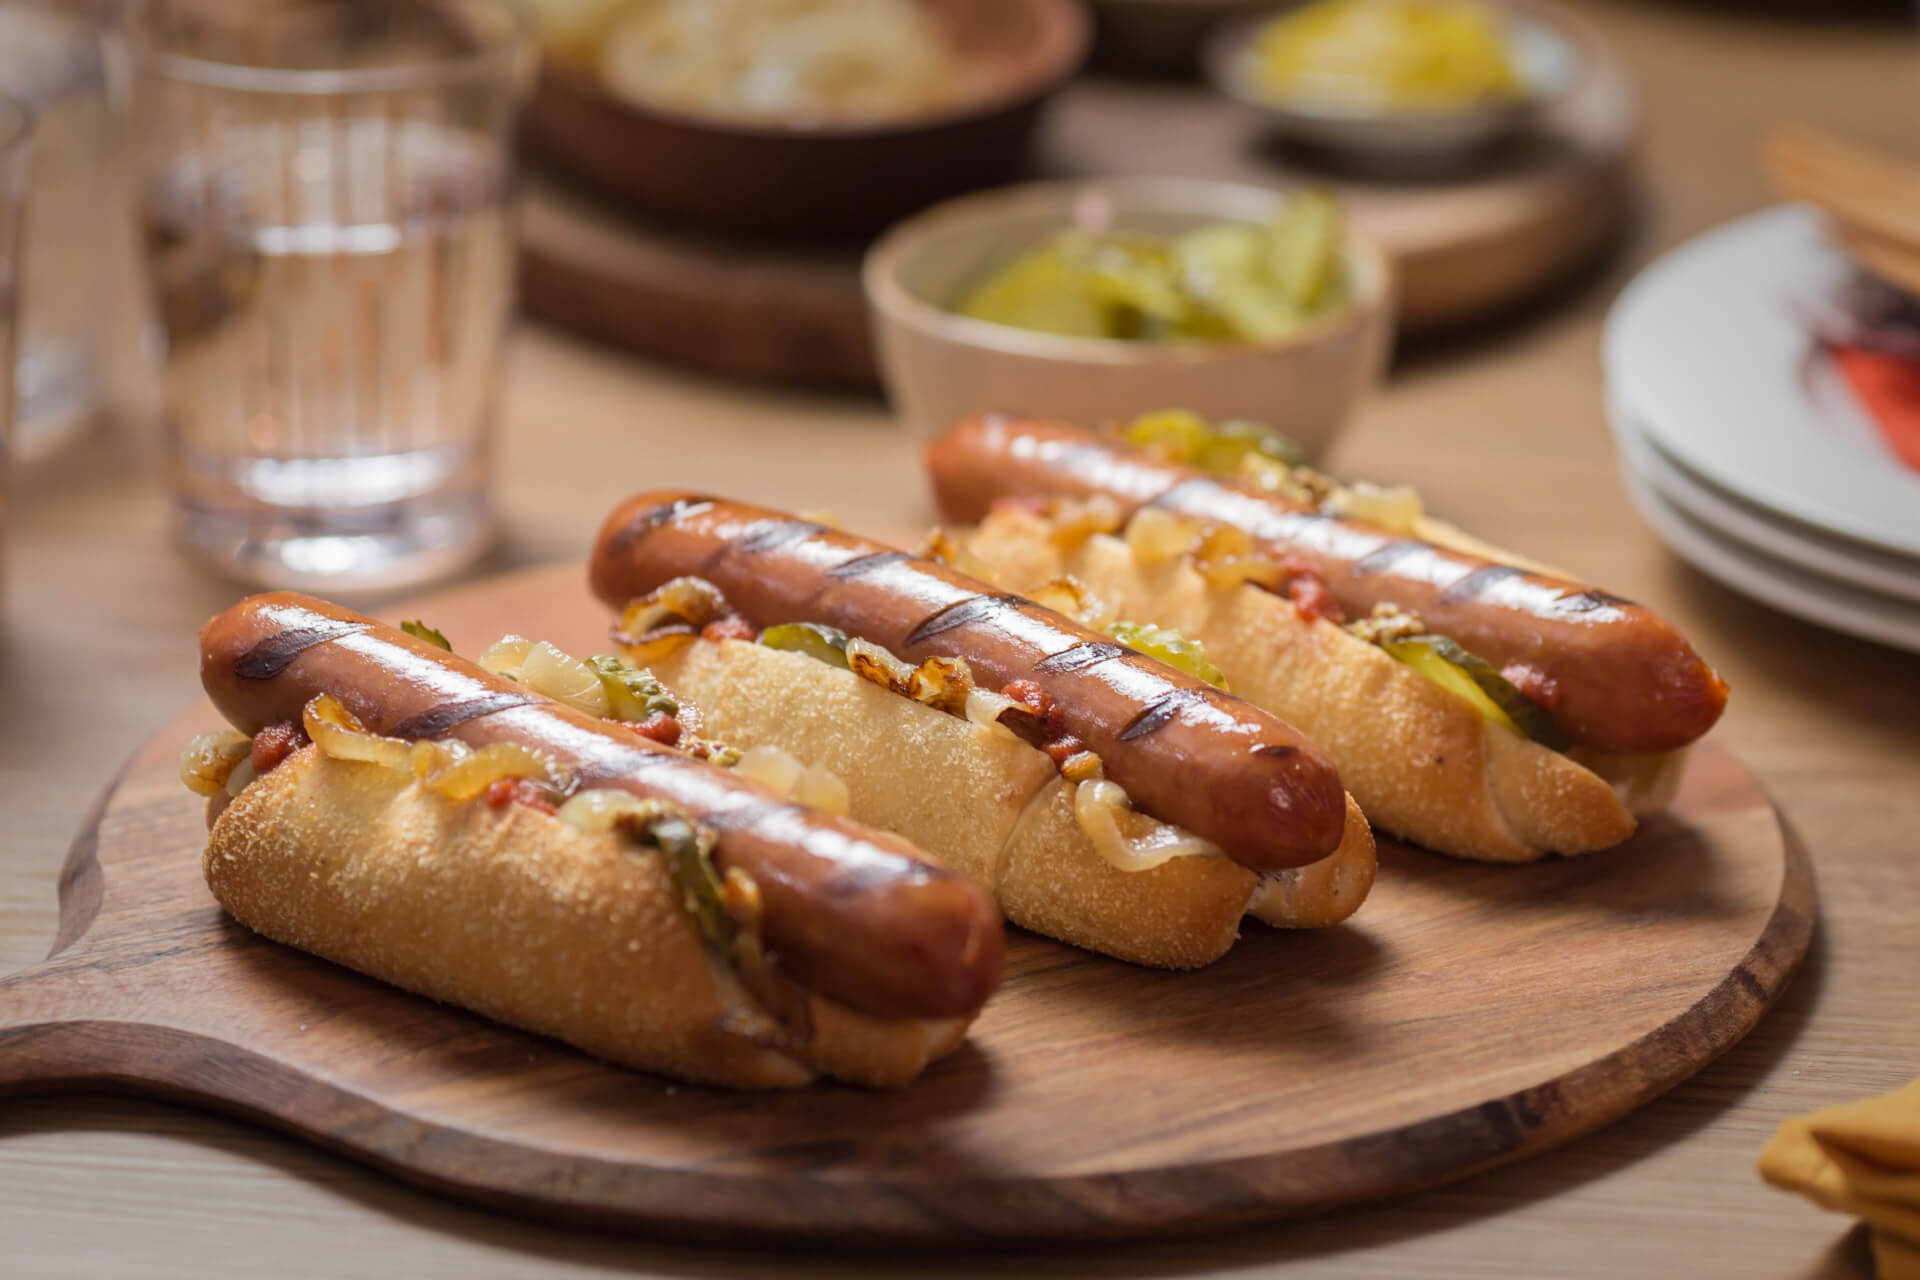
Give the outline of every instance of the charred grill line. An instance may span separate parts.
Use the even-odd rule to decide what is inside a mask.
[[[1038,673],[1063,673],[1076,672],[1122,656],[1129,651],[1126,646],[1111,642],[1087,641],[1072,646],[1058,653],[1047,656],[1034,664],[1034,671]]]
[[[1193,689],[1175,689],[1142,708],[1124,727],[1118,736],[1120,741],[1131,741],[1158,731],[1187,708],[1206,701],[1205,695]]]
[[[712,499],[681,498],[649,508],[638,514],[609,539],[608,547],[611,553],[624,554],[653,529],[676,520],[686,514],[714,506]]]
[[[1526,576],[1523,570],[1510,565],[1489,564],[1473,570],[1443,590],[1436,599],[1438,603],[1447,604],[1457,603],[1473,599],[1500,583],[1516,577]]]
[[[1018,595],[988,595],[981,594],[964,598],[938,610],[921,621],[907,637],[906,646],[912,648],[935,636],[958,627],[986,620],[1009,609],[1016,609],[1028,602]]]
[[[414,740],[440,737],[461,724],[511,708],[537,701],[534,695],[502,692],[482,695],[435,707],[412,716],[389,730],[388,736]]]
[[[824,526],[813,522],[794,519],[771,519],[756,523],[732,541],[733,548],[745,553],[760,553],[775,550],[812,537],[825,531]]]
[[[1407,538],[1391,542],[1353,562],[1350,571],[1355,576],[1387,571],[1400,562],[1410,557],[1431,552],[1433,547],[1420,539]]]
[[[1583,613],[1609,607],[1636,607],[1630,600],[1607,592],[1589,589],[1564,595],[1554,602],[1554,608],[1559,611],[1573,613]]]
[[[274,678],[283,672],[299,654],[310,648],[368,630],[373,623],[323,619],[305,626],[284,629],[261,639],[232,663],[233,674],[241,679],[262,680]]]
[[[825,576],[837,579],[847,579],[861,576],[877,569],[914,558],[905,552],[897,550],[884,550],[864,554],[827,570]]]

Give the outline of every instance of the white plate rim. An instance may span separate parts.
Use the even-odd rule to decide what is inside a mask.
[[[1627,495],[1650,527],[1677,556],[1733,591],[1826,630],[1835,631],[1920,654],[1920,608],[1887,598],[1858,593],[1786,563],[1761,556],[1727,540],[1664,501],[1630,465],[1622,465],[1622,476]]]
[[[1778,559],[1842,584],[1920,606],[1920,559],[1904,560],[1863,544],[1842,542],[1809,526],[1790,525],[1695,474],[1663,450],[1627,412],[1615,408],[1610,415],[1623,460],[1664,502],[1732,541],[1770,558]]]
[[[1871,438],[1878,451],[1863,449],[1858,457],[1839,449],[1831,456],[1852,461],[1835,468],[1836,477],[1817,477],[1826,488],[1812,494],[1756,467],[1748,451],[1707,449],[1696,438],[1702,428],[1667,402],[1674,399],[1715,398],[1712,387],[1686,375],[1686,394],[1676,395],[1674,378],[1654,379],[1661,386],[1651,387],[1640,352],[1655,328],[1666,334],[1678,323],[1696,332],[1722,335],[1743,324],[1749,333],[1768,323],[1764,309],[1742,311],[1724,290],[1701,288],[1693,277],[1730,254],[1757,262],[1738,273],[1749,292],[1774,305],[1780,324],[1760,331],[1778,346],[1787,342],[1790,282],[1780,277],[1790,270],[1841,277],[1847,267],[1837,251],[1825,247],[1816,215],[1804,206],[1783,204],[1739,218],[1689,240],[1643,269],[1621,292],[1609,309],[1602,338],[1602,357],[1610,398],[1631,414],[1644,433],[1674,459],[1747,501],[1807,525],[1902,556],[1920,556],[1920,478],[1893,456],[1858,409],[1859,421],[1846,423],[1844,434]],[[1812,336],[1796,330],[1791,334],[1798,353],[1786,369],[1766,369],[1765,388],[1808,402],[1799,367],[1814,346]],[[1911,525],[1862,515],[1862,483],[1880,506],[1914,512]],[[1831,411],[1808,403],[1806,418]],[[1761,385],[1748,379],[1738,391]],[[1809,473],[1799,469],[1794,479],[1804,481]]]

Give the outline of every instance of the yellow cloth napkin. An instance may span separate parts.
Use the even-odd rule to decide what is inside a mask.
[[[1787,1120],[1763,1152],[1758,1163],[1762,1178],[1776,1187],[1804,1194],[1825,1208],[1856,1214],[1874,1228],[1874,1252],[1881,1280],[1920,1280],[1920,1079],[1890,1094],[1827,1108],[1812,1115]]]

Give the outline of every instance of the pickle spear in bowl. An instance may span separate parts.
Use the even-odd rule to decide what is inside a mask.
[[[1383,370],[1392,332],[1393,278],[1386,254],[1323,193],[1181,178],[1132,178],[1028,184],[949,201],[896,227],[870,250],[862,271],[885,380],[896,411],[908,429],[929,436],[983,405],[1016,405],[1036,414],[1100,422],[1133,417],[1141,404],[1182,403],[1218,420],[1255,419],[1274,423],[1316,457]]]

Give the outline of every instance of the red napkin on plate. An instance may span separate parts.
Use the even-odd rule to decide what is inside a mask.
[[[1920,364],[1899,356],[1855,346],[1835,346],[1832,352],[1847,382],[1897,456],[1909,467],[1920,471]]]

